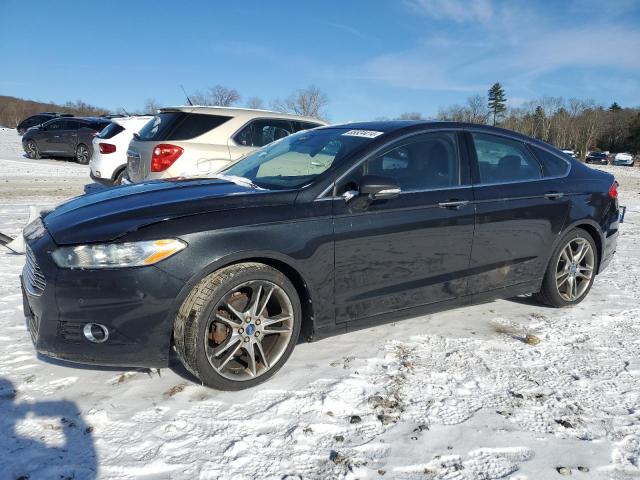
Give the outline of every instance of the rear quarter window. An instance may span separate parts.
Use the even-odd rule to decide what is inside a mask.
[[[183,112],[163,112],[153,117],[140,131],[138,135],[141,140],[150,141],[189,140],[204,134],[220,126],[231,118],[226,116],[202,114]]]
[[[545,177],[558,177],[563,176],[569,171],[569,163],[555,155],[541,148],[535,146],[531,146],[536,156],[542,165],[543,171]]]

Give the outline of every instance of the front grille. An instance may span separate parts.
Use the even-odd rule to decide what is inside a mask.
[[[46,280],[39,266],[38,265],[34,255],[29,246],[26,246],[26,260],[23,272],[24,281],[25,287],[30,294],[35,295],[40,295],[43,293],[46,286]]]

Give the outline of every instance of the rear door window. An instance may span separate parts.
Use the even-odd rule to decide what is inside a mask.
[[[481,184],[491,184],[535,180],[542,178],[542,170],[540,165],[527,148],[525,144],[518,141],[495,135],[480,133],[472,133],[477,157],[480,180]]]
[[[63,126],[63,121],[61,120],[56,119],[46,123],[43,128],[47,131],[57,130],[61,130]]]
[[[257,148],[264,146],[272,142],[288,136],[294,131],[292,123],[286,120],[268,119],[259,119],[251,122],[247,125],[237,134],[232,138],[239,146],[245,146]]]
[[[163,112],[153,117],[140,131],[138,135],[141,140],[151,141],[180,140],[189,140],[202,135],[210,131],[228,121],[231,117],[224,116],[182,112]]]
[[[79,128],[88,126],[88,124],[84,123],[74,120],[64,120],[63,122],[62,129],[67,130],[78,130]]]
[[[568,162],[557,156],[541,148],[532,145],[532,147],[538,159],[543,167],[544,177],[558,177],[566,175],[570,167]]]

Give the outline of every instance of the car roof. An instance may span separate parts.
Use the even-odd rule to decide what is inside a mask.
[[[111,122],[124,126],[129,123],[142,122],[142,121],[146,122],[154,117],[151,115],[141,115],[137,116],[131,116],[115,118],[111,119]]]
[[[235,117],[239,118],[244,116],[247,120],[253,118],[281,118],[298,121],[310,122],[322,125],[327,125],[326,122],[315,118],[286,113],[267,110],[242,108],[238,107],[226,107],[191,105],[185,105],[187,106],[165,107],[159,109],[159,113],[168,112],[173,112],[178,111],[190,113],[197,113]]]

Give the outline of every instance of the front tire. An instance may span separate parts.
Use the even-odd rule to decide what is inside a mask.
[[[83,144],[79,144],[76,148],[76,153],[75,157],[77,163],[84,165],[88,164],[90,159],[90,154],[89,150],[87,146]]]
[[[221,390],[238,390],[251,387],[264,382],[279,370],[291,354],[299,336],[302,319],[302,311],[299,298],[295,288],[288,278],[276,269],[260,263],[242,263],[226,267],[207,276],[195,286],[182,305],[174,324],[174,342],[177,353],[182,362],[204,385]]]
[[[40,159],[41,157],[37,144],[34,140],[30,140],[27,142],[26,149],[26,153],[28,158],[33,159]]]
[[[576,228],[566,233],[562,238],[550,259],[543,281],[541,291],[534,295],[537,300],[550,306],[558,308],[573,306],[581,302],[588,294],[595,278],[598,259],[596,245],[590,234],[580,228]]]

